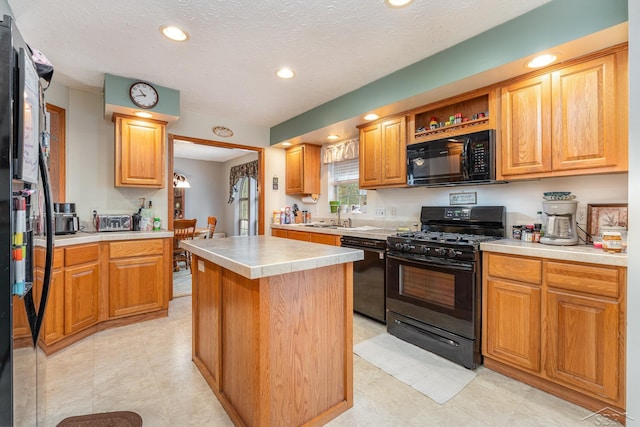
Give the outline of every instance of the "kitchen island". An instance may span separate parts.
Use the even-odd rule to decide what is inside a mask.
[[[193,360],[236,426],[251,426],[322,425],[353,406],[352,280],[353,262],[363,259],[363,251],[266,236],[249,236],[187,241],[181,241],[180,245],[192,253],[193,283]]]

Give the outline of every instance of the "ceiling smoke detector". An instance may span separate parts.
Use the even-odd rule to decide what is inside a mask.
[[[222,126],[216,126],[212,128],[213,133],[218,136],[223,137],[230,137],[234,134],[232,130],[226,127]]]

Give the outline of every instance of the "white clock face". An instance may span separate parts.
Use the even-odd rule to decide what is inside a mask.
[[[157,92],[154,87],[147,83],[142,82],[138,82],[133,84],[130,88],[130,98],[132,102],[136,105],[141,108],[151,108],[158,104],[159,97]]]

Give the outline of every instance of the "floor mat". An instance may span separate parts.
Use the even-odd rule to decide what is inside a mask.
[[[443,404],[453,397],[475,378],[476,374],[472,371],[387,333],[379,335],[354,346],[354,353],[401,381],[407,384],[438,403]]]
[[[70,417],[63,420],[57,424],[57,427],[141,427],[143,423],[142,419],[137,413],[128,411],[120,411],[118,412],[112,412]]]

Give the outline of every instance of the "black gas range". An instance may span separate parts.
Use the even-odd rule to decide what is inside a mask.
[[[421,231],[401,233],[386,240],[387,332],[472,369],[481,364],[480,347],[481,283],[480,243],[502,238],[505,232],[506,210],[501,206],[445,207],[425,207],[421,208]]]
[[[446,259],[465,260],[473,259],[473,254],[478,252],[480,243],[502,238],[505,232],[505,208],[501,206],[479,206],[475,207],[421,207],[421,231],[400,233],[387,239],[387,251],[408,256]]]

